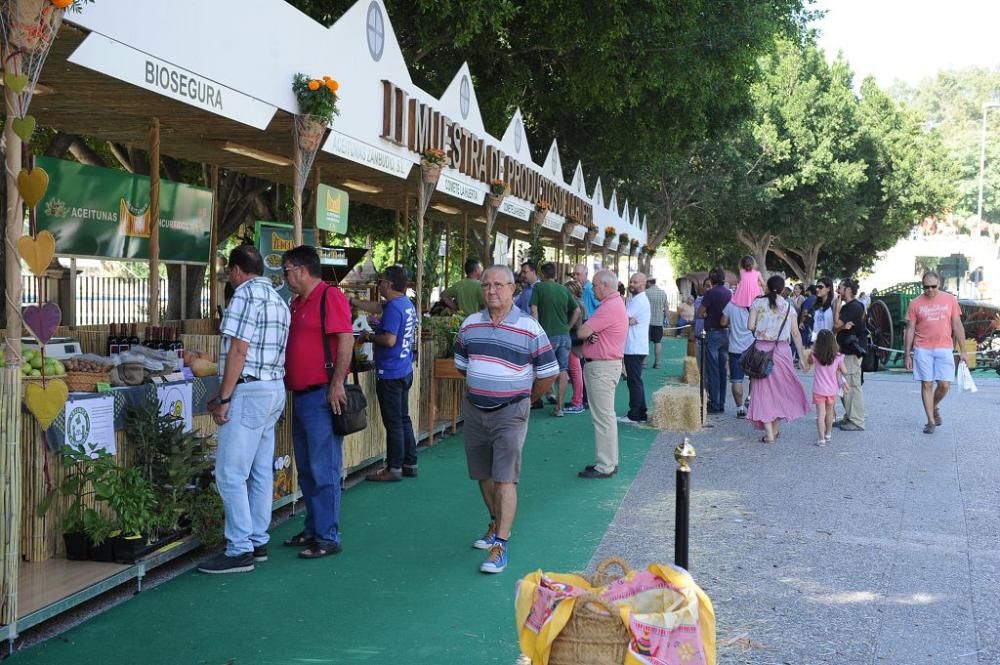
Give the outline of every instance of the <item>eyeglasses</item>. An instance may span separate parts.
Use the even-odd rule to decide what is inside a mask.
[[[303,266],[299,266],[295,265],[297,266],[283,267],[282,268],[282,272],[285,277],[287,277],[290,271],[296,270],[302,267]]]
[[[926,284],[922,286],[924,290],[933,290],[938,288],[938,284],[930,285],[926,285]]]
[[[485,291],[491,291],[489,290],[498,291],[502,288],[508,286],[513,285],[513,282],[506,283],[483,283],[481,288]]]

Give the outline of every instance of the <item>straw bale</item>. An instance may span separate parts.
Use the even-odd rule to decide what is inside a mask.
[[[684,362],[682,378],[683,383],[692,386],[699,386],[701,381],[700,372],[698,367],[696,358],[691,356],[684,357]]]
[[[672,432],[695,432],[700,430],[702,421],[702,407],[699,387],[681,384],[666,384],[654,393],[652,400],[653,404],[649,425],[658,430]]]

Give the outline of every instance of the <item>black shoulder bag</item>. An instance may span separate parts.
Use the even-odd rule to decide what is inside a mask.
[[[754,379],[760,379],[768,377],[773,369],[773,349],[765,351],[756,347],[756,331],[754,331],[754,341],[748,349],[741,355],[740,362],[742,367],[747,376]],[[790,312],[793,307],[789,303],[785,317],[779,331],[779,339]]]
[[[359,384],[358,372],[353,367],[352,360],[352,370],[354,378],[354,384],[345,383],[346,403],[341,405],[341,413],[332,415],[334,433],[340,436],[345,436],[363,430],[367,427],[367,401]],[[320,309],[321,323],[321,330],[325,359],[325,365],[329,382],[333,380],[335,363],[333,362],[325,328],[326,322],[326,304],[329,286],[327,284],[321,297]]]

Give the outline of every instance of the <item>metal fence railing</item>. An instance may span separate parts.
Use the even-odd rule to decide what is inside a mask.
[[[148,320],[149,280],[140,278],[91,276],[80,275],[75,279],[75,292],[76,325],[123,323]],[[39,303],[39,280],[29,275],[22,275],[22,306]],[[199,312],[186,312],[188,318],[200,318],[208,311],[210,296],[207,285],[202,288]],[[161,278],[159,288],[160,315],[165,315],[168,299],[167,280]],[[49,293],[47,299],[56,301],[56,293]],[[68,312],[64,312],[64,323],[68,321]]]

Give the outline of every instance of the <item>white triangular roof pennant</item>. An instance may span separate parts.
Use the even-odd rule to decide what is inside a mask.
[[[626,224],[630,224],[629,203],[627,198],[624,205],[623,211],[621,215],[622,219]]]
[[[531,153],[524,125],[523,116],[519,107],[514,113],[501,139],[501,144],[508,154],[515,155],[524,163],[534,163],[531,157]]]
[[[638,209],[636,208],[633,213],[632,225],[637,229],[640,229],[640,219]]]
[[[460,68],[440,99],[443,108],[449,110],[453,120],[460,122],[463,126],[481,136],[487,133],[484,126],[468,63],[466,61]],[[457,114],[453,111],[457,109]]]
[[[616,217],[620,217],[620,211],[618,207],[617,192],[616,189],[612,191],[609,203],[608,208],[614,215]]]
[[[600,208],[604,208],[605,206],[604,198],[601,180],[599,177],[596,182],[592,197],[595,207]]]
[[[554,139],[551,145],[545,160],[542,166],[542,173],[547,177],[556,182],[565,184],[564,175],[560,158],[557,140]]]
[[[571,186],[572,191],[586,198],[586,191],[585,180],[583,171],[582,162],[578,161],[574,174]]]

